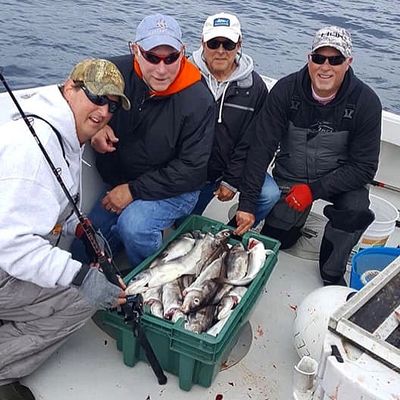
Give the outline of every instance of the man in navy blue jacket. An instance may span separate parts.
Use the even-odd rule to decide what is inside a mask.
[[[172,226],[176,219],[189,215],[197,201],[200,190],[206,182],[208,161],[210,154],[214,130],[214,103],[210,93],[201,81],[200,71],[185,58],[180,27],[173,17],[158,14],[145,17],[137,27],[135,42],[131,46],[132,55],[117,57],[112,59],[122,72],[126,83],[126,93],[132,105],[131,112],[116,112],[109,125],[91,141],[93,147],[99,152],[96,165],[103,179],[108,185],[107,190],[90,214],[93,224],[102,231],[114,251],[124,247],[133,268],[161,246],[163,230]]]

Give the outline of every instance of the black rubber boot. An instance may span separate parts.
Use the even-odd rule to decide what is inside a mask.
[[[346,271],[346,265],[352,249],[356,245],[365,229],[374,221],[374,213],[370,210],[364,210],[356,212],[351,210],[337,210],[331,205],[324,207],[324,213],[330,220],[326,225],[324,235],[321,244],[319,260],[320,272],[324,285],[346,285],[343,277]]]
[[[331,223],[329,221],[326,226],[324,235],[321,243],[319,259],[320,274],[325,286],[330,285],[340,285],[347,286],[343,277],[346,271],[347,261],[353,248],[357,243],[363,232],[363,229],[352,233],[333,228]]]
[[[6,385],[0,386],[0,400],[36,400],[33,394],[29,388],[21,384],[21,383],[17,381]]]

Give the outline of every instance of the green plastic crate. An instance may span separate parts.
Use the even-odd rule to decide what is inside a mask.
[[[248,321],[250,312],[255,305],[277,261],[277,255],[280,245],[279,241],[251,232],[244,234],[243,241],[246,245],[249,238],[254,237],[262,241],[266,249],[271,249],[275,253],[268,256],[264,266],[255,279],[251,282],[246,293],[231,315],[220,333],[215,337],[205,333],[197,334],[184,329],[184,321],[180,320],[175,323],[170,322],[145,313],[141,319],[141,324],[154,351],[163,369],[179,377],[179,384],[180,388],[187,391],[191,389],[193,384],[198,384],[204,387],[209,387],[237,341],[242,327]],[[133,334],[130,325],[125,324],[122,316],[112,311],[103,312],[103,323],[114,329],[116,335],[117,347],[123,354],[123,360],[125,364],[132,367],[140,360],[148,362],[137,338]],[[170,242],[183,233],[195,230],[210,231],[214,233],[229,227],[221,223],[205,217],[192,215],[179,227],[158,252],[141,263],[136,270],[125,278],[126,283],[151,263]]]

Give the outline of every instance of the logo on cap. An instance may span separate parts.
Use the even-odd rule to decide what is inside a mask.
[[[230,20],[227,18],[218,18],[213,21],[213,26],[216,27],[222,26],[227,27],[231,26],[230,25]]]
[[[156,27],[160,29],[161,30],[166,30],[168,27],[166,21],[163,19],[161,19],[156,22]]]

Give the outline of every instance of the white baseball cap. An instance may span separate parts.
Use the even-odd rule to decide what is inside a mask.
[[[235,43],[237,43],[242,35],[240,23],[237,17],[231,14],[225,13],[218,13],[207,18],[204,24],[203,29],[203,41],[206,42],[214,38],[219,37],[223,37],[229,39]]]

